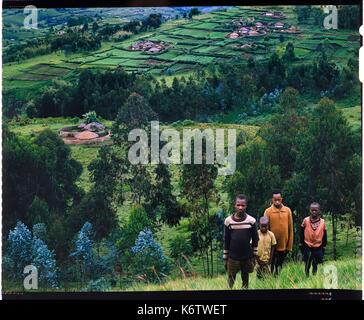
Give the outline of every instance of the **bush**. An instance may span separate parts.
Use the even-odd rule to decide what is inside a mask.
[[[15,228],[9,232],[8,241],[8,245],[6,255],[6,270],[11,273],[11,277],[17,279],[22,278],[24,267],[28,265],[32,265],[36,267],[38,271],[39,279],[41,284],[49,286],[53,288],[57,288],[58,284],[57,269],[54,251],[49,250],[44,241],[36,236],[40,229],[45,229],[40,226],[35,225],[35,235],[33,237],[26,225],[21,222],[18,222]]]
[[[82,117],[83,117],[86,124],[88,124],[94,122],[98,122],[98,118],[96,113],[95,111],[92,111],[88,112],[82,115]]]
[[[32,235],[30,231],[24,223],[18,222],[15,228],[9,232],[8,239],[8,244],[6,253],[9,259],[11,259],[13,267],[11,271],[12,272],[11,276],[14,278],[21,278],[23,274],[24,267],[31,264],[32,250]]]
[[[190,256],[193,252],[193,249],[190,243],[190,239],[187,237],[180,234],[172,238],[169,243],[170,249],[171,254],[170,255],[176,262],[176,263],[184,268],[187,262],[184,256],[186,257]]]
[[[133,269],[136,274],[142,275],[146,276],[147,280],[154,282],[154,281],[161,280],[160,275],[165,276],[169,272],[170,268],[169,262],[163,253],[161,246],[154,240],[152,231],[148,228],[146,228],[140,232],[134,246],[130,249],[135,255],[133,258]]]

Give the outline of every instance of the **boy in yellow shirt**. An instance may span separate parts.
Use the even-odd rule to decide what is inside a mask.
[[[258,264],[257,271],[257,278],[260,279],[264,277],[265,275],[270,274],[270,266],[274,252],[277,242],[274,233],[268,230],[269,220],[267,217],[264,216],[260,218],[260,230],[258,230],[258,234],[259,238],[258,246],[257,263]]]

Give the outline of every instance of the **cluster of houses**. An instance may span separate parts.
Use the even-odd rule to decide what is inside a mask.
[[[234,39],[242,37],[251,37],[262,36],[266,34],[270,31],[276,32],[291,33],[299,33],[300,31],[298,27],[294,26],[288,25],[282,22],[270,23],[261,22],[257,22],[252,25],[244,25],[239,27],[234,31],[228,34],[226,38]]]
[[[168,45],[167,43],[162,41],[160,42],[156,42],[148,40],[143,40],[145,41],[139,41],[135,43],[131,46],[131,50],[138,51],[142,51],[150,53],[159,53],[163,51],[169,47],[169,43]]]
[[[263,28],[261,23],[259,22],[252,26],[242,26],[240,27],[236,30],[231,33],[230,33],[226,36],[231,39],[235,39],[241,37],[249,37],[262,36],[266,34],[267,32],[268,31],[264,28]]]
[[[227,38],[234,39],[242,37],[253,37],[262,36],[270,32],[295,33],[301,33],[298,27],[285,23],[281,21],[274,22],[270,22],[256,21],[254,17],[249,17],[245,19],[242,18],[237,20],[232,21],[232,23],[236,28],[235,30],[227,35]],[[278,19],[285,19],[286,15],[279,11],[266,11],[261,13],[261,17],[267,18]]]

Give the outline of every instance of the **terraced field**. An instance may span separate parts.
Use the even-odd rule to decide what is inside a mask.
[[[104,42],[100,50],[92,52],[67,55],[59,52],[18,63],[5,64],[3,75],[5,88],[22,88],[36,86],[48,81],[60,78],[69,77],[75,74],[81,69],[87,68],[100,69],[113,69],[122,66],[127,72],[150,73],[156,76],[166,77],[190,72],[198,67],[221,62],[234,61],[234,63],[246,63],[250,57],[260,60],[267,60],[274,51],[283,56],[287,42],[293,41],[295,49],[295,54],[298,59],[297,63],[312,61],[322,44],[328,45],[328,54],[340,64],[345,64],[349,55],[355,57],[360,44],[358,35],[351,31],[341,30],[326,30],[310,25],[300,25],[297,21],[292,7],[281,7],[280,9],[285,15],[285,19],[273,19],[262,16],[263,11],[271,10],[269,7],[254,8],[250,7],[231,7],[199,15],[189,19],[169,20],[158,29],[134,35],[129,38],[119,42]],[[249,19],[254,22],[283,22],[287,25],[297,26],[301,30],[299,34],[282,33],[272,30],[265,35],[253,37],[240,37],[236,39],[230,39],[226,36],[232,32],[231,22],[243,19]],[[131,46],[138,41],[166,42],[168,46],[165,50],[155,53],[131,50]],[[252,47],[241,47],[245,44],[253,44]]]
[[[239,61],[243,63],[253,56],[258,59],[265,59],[274,51],[283,54],[285,46],[288,42],[294,40],[297,57],[303,60],[307,58],[312,59],[312,56],[317,50],[324,39],[336,50],[336,55],[340,58],[349,48],[358,47],[359,40],[350,33],[346,34],[341,30],[339,35],[334,31],[315,29],[299,25],[291,8],[281,8],[287,17],[282,22],[299,27],[303,31],[299,34],[283,34],[283,43],[279,32],[271,32],[264,36],[230,39],[226,36],[232,31],[229,25],[234,19],[249,18],[257,22],[271,22],[275,19],[264,17],[260,14],[270,8],[263,8],[233,7],[195,17],[191,20],[182,19],[169,21],[162,27],[152,32],[134,36],[114,46],[108,50],[99,52],[69,61],[80,63],[82,67],[98,67],[103,68],[108,67],[113,68],[119,66],[124,67],[127,71],[150,72],[156,75],[162,75],[184,71],[192,70],[197,66],[226,61]],[[163,41],[172,46],[165,51],[153,54],[141,51],[130,51],[130,46],[137,41],[148,40],[158,42]],[[238,46],[248,43],[262,44],[248,50],[237,50]],[[151,59],[160,63],[150,63]]]

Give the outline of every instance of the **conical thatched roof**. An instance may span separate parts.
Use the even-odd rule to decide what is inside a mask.
[[[84,131],[75,135],[75,138],[81,140],[88,140],[100,137],[98,135],[98,134],[85,130],[87,131]]]

